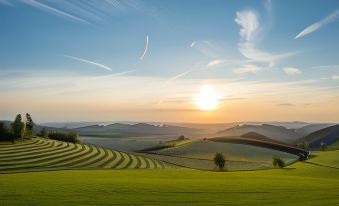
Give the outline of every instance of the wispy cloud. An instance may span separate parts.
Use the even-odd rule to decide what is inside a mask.
[[[259,21],[258,15],[255,11],[249,10],[244,11],[240,11],[236,13],[236,17],[234,21],[240,26],[240,41],[238,45],[238,49],[241,54],[245,57],[255,62],[261,62],[268,63],[269,66],[274,64],[275,61],[289,57],[294,55],[299,52],[292,52],[277,54],[271,54],[271,53],[259,50],[256,48],[256,44],[259,38],[258,37],[264,30]]]
[[[339,69],[339,65],[321,65],[319,66],[315,66],[311,68],[315,69]]]
[[[260,71],[261,69],[258,67],[254,65],[246,65],[243,67],[237,68],[232,70],[233,72],[237,74],[250,73],[256,73]]]
[[[203,40],[201,41],[195,41],[191,43],[190,47],[195,49],[206,56],[212,58],[218,58],[219,55],[217,54],[219,53],[221,49],[216,45],[210,41],[208,40]]]
[[[148,50],[149,38],[147,34],[146,39],[146,41],[144,50],[142,54],[139,58],[141,60],[143,60]]]
[[[109,71],[113,71],[111,70],[113,69],[105,65],[92,61],[84,59],[81,58],[68,55],[64,55],[65,57],[79,61],[85,63],[89,64],[105,69]]]
[[[89,22],[81,18],[71,14],[58,9],[50,6],[46,4],[39,2],[35,0],[22,0],[22,2],[26,4],[34,7],[47,12],[63,17],[80,22],[88,24],[90,24]]]
[[[285,67],[287,68],[283,68],[283,70],[287,75],[294,76],[302,74],[301,70],[297,68],[291,67]]]
[[[235,21],[240,27],[240,33],[239,33],[243,41],[250,42],[254,40],[255,36],[258,32],[260,24],[259,23],[256,13],[250,10],[245,10],[247,11],[236,12],[236,16]]]
[[[190,45],[191,49],[192,48],[195,46],[196,42],[197,41],[193,41]]]
[[[84,23],[88,24],[92,24],[100,22],[108,22],[113,16],[131,11],[135,11],[153,15],[154,17],[155,9],[144,6],[143,2],[139,0],[107,0],[95,1],[91,0],[81,1],[66,1],[34,0],[19,0],[11,2],[7,0],[0,0],[0,3],[9,5],[10,4],[23,3],[41,10],[64,18],[72,21]]]
[[[211,68],[219,65],[223,63],[225,61],[221,59],[215,59],[211,61],[207,64],[208,69],[209,68]]]
[[[297,39],[305,36],[318,30],[322,27],[333,22],[339,18],[339,10],[337,10],[327,16],[323,19],[307,27],[296,36],[295,39]]]

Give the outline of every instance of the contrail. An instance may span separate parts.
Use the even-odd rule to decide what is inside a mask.
[[[148,48],[149,39],[148,38],[148,34],[146,37],[146,43],[145,48],[143,53],[140,57],[140,60],[144,60],[143,59],[147,52]]]
[[[79,17],[73,15],[69,13],[67,13],[56,8],[50,6],[46,4],[44,4],[35,0],[22,0],[22,2],[26,4],[34,7],[45,11],[48,12],[52,13],[56,15],[61,16],[78,21],[83,23],[90,24],[92,24],[91,23]]]
[[[175,76],[168,79],[163,85],[164,86],[168,85],[169,83],[181,77],[185,76],[191,72],[193,70],[191,69],[188,70]]]
[[[94,65],[101,68],[105,69],[109,71],[113,71],[111,70],[113,69],[105,65],[98,63],[88,60],[72,56],[68,55],[62,55],[64,56],[71,59],[78,60],[78,61]]]

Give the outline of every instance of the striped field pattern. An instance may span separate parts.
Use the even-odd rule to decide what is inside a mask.
[[[150,158],[144,157],[134,154],[118,151],[114,151],[90,145],[82,144],[76,144],[58,141],[39,138],[33,138],[32,140],[20,141],[14,144],[8,143],[0,143],[0,172],[17,172],[31,170],[46,170],[69,169],[162,169],[167,167],[164,163]]]

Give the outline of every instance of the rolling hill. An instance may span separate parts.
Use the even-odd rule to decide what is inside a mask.
[[[176,165],[184,167],[205,170],[215,170],[213,159],[216,153],[219,152],[223,153],[227,161],[226,163],[228,171],[251,170],[272,168],[272,159],[275,155],[281,157],[288,164],[292,163],[298,160],[298,156],[288,153],[272,149],[246,144],[240,144],[233,142],[226,143],[206,140],[195,140],[186,142],[177,146],[146,152],[145,153],[146,156]]]
[[[308,143],[311,148],[313,147],[318,148],[323,143],[327,145],[330,145],[336,143],[338,140],[339,142],[339,124],[332,126],[319,130],[308,135],[300,140],[300,142],[304,142]]]
[[[285,127],[266,124],[258,125],[251,125],[243,124],[245,125],[240,125],[224,130],[218,132],[216,136],[223,136],[228,137],[241,136],[247,133],[252,132],[265,136],[277,141],[291,144],[297,142],[297,140],[301,138],[301,135],[297,134],[294,129],[286,129]]]
[[[335,125],[334,123],[322,123],[320,124],[312,124],[296,129],[295,132],[299,134],[303,137],[304,137],[312,133],[325,128]]]
[[[177,135],[175,136],[184,135],[190,135],[199,133],[202,130],[191,128],[183,127],[167,125],[154,125],[143,123],[131,124],[127,124],[116,123],[108,125],[95,125],[77,128],[73,129],[81,135],[86,136],[96,136],[119,137],[137,136],[158,135]]]
[[[48,170],[71,169],[134,169],[149,169],[164,168],[165,164],[159,161],[149,158],[145,158],[135,154],[111,150],[84,144],[75,144],[39,138],[32,138],[34,139],[23,141],[18,141],[14,144],[8,143],[0,143],[0,173],[7,173],[31,170]]]

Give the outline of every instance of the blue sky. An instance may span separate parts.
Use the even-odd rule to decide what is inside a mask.
[[[144,86],[145,96],[140,96],[135,100],[140,103],[125,110],[140,110],[140,116],[113,115],[115,110],[108,105],[101,105],[102,101],[114,101],[101,98],[91,104],[106,108],[83,118],[76,113],[71,116],[61,115],[53,119],[50,112],[41,115],[41,121],[51,121],[66,118],[73,120],[151,120],[145,114],[151,110],[155,120],[170,120],[177,121],[179,117],[167,111],[186,111],[192,108],[191,101],[187,101],[182,109],[180,105],[146,106],[161,101],[165,97],[187,99],[192,98],[201,85],[212,83],[223,97],[247,98],[254,102],[259,96],[251,98],[240,88],[238,93],[230,95],[221,88],[226,87],[229,81],[236,81],[240,86],[234,89],[247,85],[273,84],[280,88],[281,84],[297,85],[292,90],[305,89],[303,95],[316,90],[320,101],[314,101],[311,94],[306,98],[301,96],[287,97],[275,93],[277,101],[261,100],[272,105],[293,105],[298,108],[305,104],[314,106],[311,116],[296,116],[300,119],[314,121],[339,121],[333,117],[317,119],[321,99],[327,102],[337,101],[339,82],[339,40],[339,2],[327,0],[297,1],[219,1],[215,0],[159,1],[119,0],[95,1],[0,0],[0,81],[0,92],[3,96],[8,95],[9,100],[2,104],[4,118],[10,118],[16,111],[7,108],[11,101],[16,102],[14,94],[27,96],[36,92],[48,98],[51,93],[56,93],[62,98],[68,98],[61,93],[66,89],[72,91],[80,99],[85,98],[81,103],[74,100],[74,105],[82,105],[86,99],[93,99],[94,95],[83,92],[97,87],[96,93],[102,93],[102,96],[117,96],[112,92],[123,88],[131,87],[131,96],[122,95],[117,97],[121,103],[128,102],[135,97],[133,90],[145,82],[151,86]],[[103,81],[84,85],[83,78],[103,78],[108,77],[117,82],[122,81],[124,86],[118,84],[114,87]],[[34,102],[24,109],[38,112],[39,103]],[[145,48],[146,35],[150,39],[144,59],[139,58]],[[250,116],[243,115],[240,120],[261,120],[254,115]],[[218,117],[215,121],[231,121],[240,119],[223,119]],[[293,119],[293,114],[291,118],[275,116],[277,120]],[[196,86],[187,86],[189,81],[194,81]],[[251,94],[265,92],[259,88]],[[188,88],[175,88],[183,83]],[[46,102],[43,106],[47,108],[53,104]],[[65,104],[61,103],[56,107],[64,108]],[[109,92],[101,92],[104,86]],[[111,114],[103,117],[100,113]],[[166,110],[166,115],[158,111]],[[50,82],[44,80],[54,77]],[[157,89],[159,93],[149,92]],[[221,100],[220,109],[224,108]],[[43,93],[40,88],[45,88]],[[212,121],[212,116],[207,120]]]

